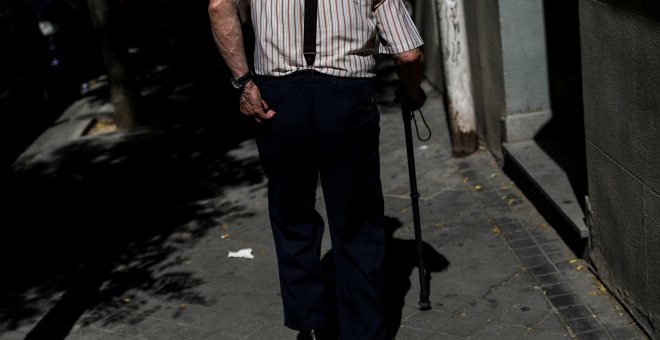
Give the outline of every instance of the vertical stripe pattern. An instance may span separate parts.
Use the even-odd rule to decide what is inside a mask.
[[[314,69],[319,72],[335,76],[361,78],[375,77],[374,71],[375,61],[373,56],[377,53],[396,54],[421,46],[423,42],[410,16],[401,0],[387,0],[372,12],[372,0],[319,0],[317,27],[317,55]],[[306,68],[303,52],[304,0],[235,0],[242,6],[249,4],[252,22],[256,36],[255,57],[255,72],[260,75],[273,76],[283,76]]]

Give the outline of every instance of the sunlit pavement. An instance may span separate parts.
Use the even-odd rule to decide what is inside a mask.
[[[76,204],[59,203],[50,211],[32,210],[40,224],[56,218],[54,237],[61,237],[56,246],[24,264],[59,268],[60,260],[69,263],[63,270],[42,277],[54,279],[49,283],[29,281],[13,287],[7,303],[2,309],[2,339],[31,339],[216,339],[295,339],[296,332],[284,328],[274,249],[267,215],[266,184],[260,172],[255,143],[249,138],[217,139],[207,132],[174,128],[153,137],[151,133],[94,137],[32,161],[38,169],[26,169],[20,183],[34,183],[35,177],[57,183],[44,195],[35,183],[24,202],[55,202],[63,191],[74,190]],[[428,86],[429,100],[423,110],[434,137],[428,142],[415,141],[415,147],[422,225],[428,266],[431,271],[431,311],[418,311],[419,286],[416,265],[403,126],[399,107],[391,102],[393,88],[379,88],[381,119],[381,165],[388,226],[393,232],[389,281],[395,288],[387,298],[396,311],[390,325],[397,339],[645,339],[628,315],[566,245],[505,174],[485,149],[463,159],[452,158],[441,94]],[[250,248],[254,258],[228,257],[228,253]],[[63,155],[78,152],[85,155],[76,161],[62,161]],[[78,215],[72,229],[61,222]],[[322,193],[318,191],[318,209],[323,211]],[[420,136],[428,133],[418,117]],[[326,231],[323,255],[330,249]],[[42,240],[31,244],[47,248],[49,243]],[[127,159],[133,161],[131,167],[117,166]],[[233,127],[225,125],[215,132],[224,133]],[[56,168],[47,167],[53,158],[59,162]],[[95,191],[92,200],[80,197]],[[41,237],[18,233],[18,237]]]

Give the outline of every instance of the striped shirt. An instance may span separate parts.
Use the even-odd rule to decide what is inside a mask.
[[[363,78],[373,77],[375,63],[374,54],[378,52],[386,54],[397,54],[421,46],[423,42],[410,16],[401,0],[386,0],[373,11],[372,6],[374,0],[319,0],[317,27],[317,53],[314,69],[319,72],[335,76]],[[256,37],[254,60],[256,74],[269,76],[282,76],[307,68],[303,53],[304,0],[236,0],[243,18],[250,14]]]

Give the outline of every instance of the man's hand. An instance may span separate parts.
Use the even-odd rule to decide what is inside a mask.
[[[244,88],[240,98],[240,110],[244,115],[253,119],[255,123],[262,124],[266,121],[272,119],[275,115],[275,113],[261,97],[260,91],[254,82],[250,81]]]
[[[421,108],[425,102],[427,97],[420,85],[423,75],[423,57],[421,49],[417,48],[408,51],[393,55],[393,58],[397,68],[396,69],[401,82],[401,87],[396,92],[396,100],[402,102],[404,110],[415,111]]]
[[[402,103],[403,109],[407,111],[416,111],[420,109],[424,104],[427,98],[424,90],[420,87],[412,91],[405,91],[403,87],[398,87],[395,92],[395,97],[394,101],[397,103]]]

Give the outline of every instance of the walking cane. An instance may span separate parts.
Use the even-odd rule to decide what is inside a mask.
[[[411,121],[414,117],[412,112],[406,109],[402,103],[402,113],[404,124],[407,155],[411,196],[412,204],[415,236],[417,249],[417,254],[419,263],[420,297],[419,305],[421,310],[430,310],[431,306],[429,298],[430,294],[427,279],[427,274],[424,263],[423,245],[420,221],[419,204],[418,202],[419,196],[417,189],[416,175],[413,144],[412,140]]]

